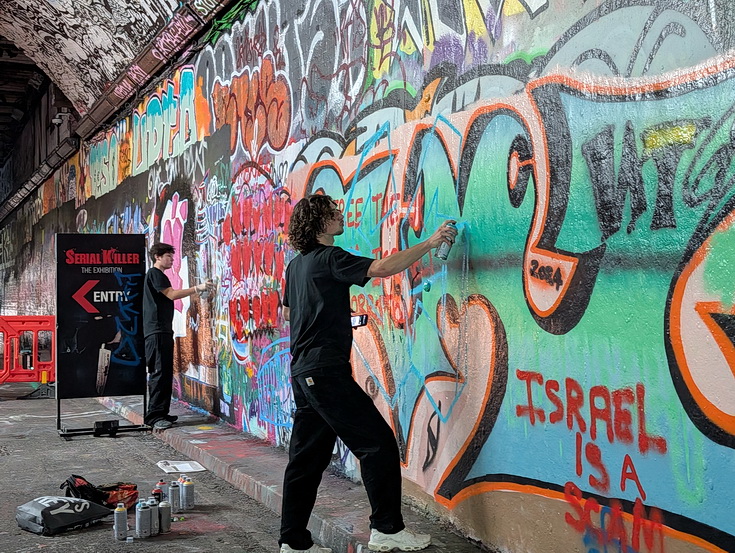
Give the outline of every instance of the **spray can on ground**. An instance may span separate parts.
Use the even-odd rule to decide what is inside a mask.
[[[187,477],[187,479],[181,488],[182,490],[182,508],[185,510],[194,509],[194,484],[191,479]]]
[[[170,532],[171,528],[171,522],[172,508],[171,504],[167,501],[162,501],[158,506],[159,511],[160,523],[160,533],[164,534]]]
[[[136,533],[138,538],[148,538],[150,535],[150,524],[151,520],[150,515],[150,508],[144,500],[140,500],[136,508]]]
[[[183,479],[179,481],[179,492],[180,498],[179,505],[180,511],[186,510],[186,504],[184,494],[185,493],[184,489],[184,485],[186,482],[188,477],[182,474]]]
[[[182,473],[181,472],[180,476],[177,481],[178,481],[180,487],[179,488],[180,499],[179,506],[182,511],[184,508],[183,495],[183,485],[185,482],[187,478],[186,474]]]
[[[114,531],[115,539],[119,541],[125,541],[127,538],[127,510],[123,503],[118,503],[116,508],[114,511]]]
[[[148,503],[150,509],[151,533],[150,531],[151,536],[158,535],[160,530],[159,511],[157,499],[153,498],[149,498]]]
[[[438,248],[437,248],[435,253],[435,257],[444,260],[446,260],[450,251],[453,245],[447,242],[442,242]],[[450,222],[446,226],[456,229],[457,228],[455,224]]]
[[[169,494],[171,506],[172,513],[180,513],[181,509],[180,484],[175,480],[171,482],[169,489]]]
[[[161,488],[157,485],[152,489],[151,495],[156,501],[158,503],[163,500],[163,493]]]
[[[168,490],[169,484],[161,478],[158,483],[156,485],[157,488],[160,488],[161,492],[161,498],[159,502],[164,500],[168,501],[169,499]]]

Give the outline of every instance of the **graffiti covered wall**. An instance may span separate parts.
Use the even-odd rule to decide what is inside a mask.
[[[88,144],[0,230],[1,312],[8,315],[29,304],[40,314],[54,311],[51,274],[54,232],[140,232],[175,245],[179,254],[171,275],[175,288],[209,276],[218,278],[219,290],[211,300],[176,302],[177,396],[279,446],[288,442],[292,406],[289,383],[288,326],[281,313],[284,267],[295,254],[285,242],[291,206],[306,193],[325,192],[336,198],[345,216],[346,230],[337,244],[364,255],[381,257],[421,241],[447,218],[457,219],[461,235],[446,264],[428,256],[402,274],[353,289],[353,309],[370,314],[370,325],[355,331],[354,374],[393,426],[401,448],[408,491],[469,535],[501,551],[666,553],[735,551],[735,522],[729,510],[735,463],[735,58],[731,53],[735,11],[729,1],[625,0],[313,0],[299,8],[271,0],[214,26],[196,55],[172,72],[127,115]],[[354,475],[354,459],[340,445],[335,461]]]

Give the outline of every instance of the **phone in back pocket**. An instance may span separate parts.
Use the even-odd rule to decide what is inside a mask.
[[[354,329],[366,325],[368,321],[368,314],[361,314],[359,315],[353,315],[351,318],[351,325]]]

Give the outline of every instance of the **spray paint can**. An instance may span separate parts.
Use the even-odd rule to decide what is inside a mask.
[[[157,488],[160,488],[161,492],[161,498],[159,502],[164,500],[168,501],[169,499],[168,491],[169,485],[167,482],[162,479],[160,479],[158,483],[156,485]]]
[[[177,481],[181,486],[185,482],[187,477],[186,474],[182,473],[181,472],[180,476]]]
[[[161,488],[158,485],[153,488],[151,495],[156,501],[158,503],[163,500],[163,493]]]
[[[182,474],[183,479],[179,480],[179,494],[180,498],[179,505],[180,511],[186,510],[186,506],[184,494],[184,485],[188,477]]]
[[[153,498],[149,498],[148,503],[149,508],[150,506],[150,526],[151,530],[150,532],[151,536],[158,535],[160,530],[159,511],[157,499]]]
[[[216,277],[213,281],[211,278],[206,278],[203,282],[207,283],[207,288],[203,291],[198,294],[201,299],[205,299],[209,298],[210,294],[215,292],[218,284],[218,280]]]
[[[119,541],[125,541],[127,538],[127,510],[123,503],[118,503],[116,508],[114,511],[114,531],[115,539]]]
[[[193,509],[195,504],[194,499],[194,483],[189,477],[184,483],[182,487],[182,505],[183,509],[188,510]]]
[[[446,260],[450,251],[452,247],[452,244],[447,242],[442,242],[435,252],[435,257],[442,260]],[[456,229],[456,224],[449,222],[446,226]]]
[[[140,500],[136,508],[136,533],[138,538],[146,538],[150,537],[150,524],[151,520],[150,515],[150,508],[144,500]]]
[[[180,513],[181,509],[180,484],[175,480],[171,482],[169,489],[169,494],[171,506],[172,513]]]
[[[160,533],[164,534],[171,531],[171,524],[172,508],[171,504],[167,501],[162,501],[158,506],[159,511],[160,523]]]

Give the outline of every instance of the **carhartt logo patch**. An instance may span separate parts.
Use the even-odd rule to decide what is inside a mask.
[[[307,385],[309,386],[313,386],[314,384],[314,379],[311,377],[307,377],[305,380]]]

